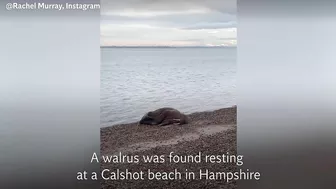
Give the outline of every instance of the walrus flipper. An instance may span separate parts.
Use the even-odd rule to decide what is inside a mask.
[[[164,126],[177,123],[180,123],[181,120],[179,119],[166,119],[168,120],[164,120],[161,124],[158,125],[160,126]]]

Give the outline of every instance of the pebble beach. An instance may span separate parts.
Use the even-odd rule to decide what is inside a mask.
[[[186,188],[218,188],[229,189],[238,187],[235,181],[227,182],[223,180],[216,180],[202,179],[197,176],[200,170],[208,170],[214,172],[228,172],[236,170],[236,165],[232,163],[207,163],[203,161],[195,163],[196,162],[170,163],[167,156],[172,152],[180,157],[193,156],[201,153],[203,155],[236,154],[237,134],[237,107],[231,107],[229,108],[224,108],[213,111],[197,112],[188,115],[190,122],[184,125],[155,126],[139,125],[135,123],[116,125],[109,127],[101,128],[101,156],[114,156],[118,155],[135,156],[141,157],[151,155],[164,155],[165,161],[160,163],[146,163],[142,161],[135,163],[130,163],[126,162],[120,163],[105,163],[101,162],[101,170],[120,171],[138,172],[142,171],[147,175],[146,179],[130,179],[126,180],[114,179],[102,179],[101,184],[102,188],[165,188],[179,189]],[[195,179],[188,179],[183,176],[179,179],[165,179],[161,176],[159,180],[156,179],[148,180],[148,170],[154,173],[171,172],[178,171],[182,173],[191,172],[196,174]],[[106,172],[106,177],[109,177],[110,172]]]

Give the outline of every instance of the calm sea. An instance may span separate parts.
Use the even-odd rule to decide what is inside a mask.
[[[137,121],[148,111],[167,106],[175,108],[185,113],[190,113],[200,111],[208,111],[231,106],[236,104],[235,98],[236,94],[236,48],[223,47],[219,48],[214,48],[101,48],[101,95],[100,99],[101,127],[111,126],[115,124],[132,122]]]

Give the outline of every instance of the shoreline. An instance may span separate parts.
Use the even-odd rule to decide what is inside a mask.
[[[229,153],[235,155],[237,151],[236,147],[237,115],[237,108],[235,107],[225,108],[212,111],[197,112],[188,114],[191,122],[185,125],[155,126],[149,126],[145,125],[137,126],[137,122],[134,123],[122,124],[101,128],[101,155],[114,155],[120,153],[130,155],[167,155],[171,152],[181,155],[195,155],[199,153],[216,155]],[[125,181],[119,180],[102,180],[102,188],[197,188],[236,188],[236,182],[223,182],[223,180],[187,180],[186,179],[169,181],[161,180],[127,180],[125,186]],[[163,163],[157,164],[140,162],[135,164],[124,163],[118,164],[108,163],[101,163],[101,169],[107,169],[114,170],[119,169],[123,170],[127,169],[132,171],[150,169],[154,171],[173,171],[174,169],[183,170],[188,170],[196,172],[200,169],[208,169],[215,172],[228,171],[234,171],[237,167],[232,164],[211,164],[203,162],[199,163],[187,163],[183,164],[179,163],[175,164]]]
[[[194,116],[194,114],[204,113],[217,111],[221,110],[226,109],[236,108],[237,106],[238,105],[234,105],[230,106],[221,108],[217,108],[216,110],[216,108],[208,110],[200,111],[196,111],[188,114],[188,113],[185,115],[191,116],[189,115]],[[113,124],[111,124],[107,126],[100,127],[100,130],[103,130],[117,126],[126,126],[135,124],[136,122],[132,121],[134,122],[125,122]],[[143,116],[139,116],[139,121],[140,119]]]

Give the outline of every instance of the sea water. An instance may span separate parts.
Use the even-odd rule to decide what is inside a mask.
[[[163,107],[173,107],[185,113],[191,113],[201,111],[208,111],[231,106],[235,104],[236,88],[236,48],[232,47],[194,48],[131,48],[101,48],[101,94],[100,101],[101,127],[111,126],[117,124],[133,122],[138,120],[148,111]]]

